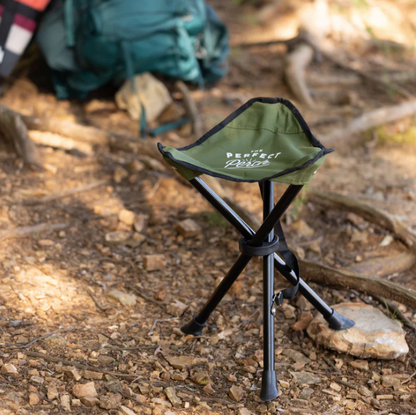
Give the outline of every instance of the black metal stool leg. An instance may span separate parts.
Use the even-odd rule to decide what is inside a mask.
[[[201,178],[195,178],[189,182],[220,212],[222,216],[230,222],[245,238],[249,239],[255,235],[255,232],[244,222],[242,218],[235,213]],[[338,330],[346,329],[353,326],[354,322],[340,315],[323,301],[309,286],[306,282],[300,279],[299,291],[325,318],[333,329]],[[293,270],[276,254],[274,254],[274,267],[292,284],[296,284],[297,278]]]
[[[262,380],[262,385],[260,394],[260,398],[264,401],[270,401],[277,397],[278,393],[274,363],[275,354],[274,339],[274,317],[272,313],[272,298],[274,294],[274,274],[273,253],[263,257],[263,346],[264,360]],[[262,183],[263,203],[263,214],[264,220],[269,215],[274,206],[274,200],[273,183],[269,181]],[[272,228],[267,237],[267,242],[273,241],[274,232]]]
[[[186,334],[200,335],[211,313],[212,313],[246,266],[252,257],[241,253],[237,260],[223,279],[203,308],[190,322],[182,327],[180,330]]]

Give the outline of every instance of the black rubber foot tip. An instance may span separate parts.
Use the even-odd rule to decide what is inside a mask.
[[[196,315],[191,321],[182,327],[181,326],[181,331],[186,334],[191,334],[197,336],[197,335],[201,335],[203,330],[206,325],[206,323],[201,324],[196,321]]]
[[[328,318],[325,320],[329,323],[329,327],[335,330],[344,330],[353,327],[355,324],[355,322],[341,315],[334,310],[333,309],[333,314]]]
[[[260,395],[261,400],[265,402],[271,401],[277,397],[278,396],[278,392],[276,378],[276,373],[273,369],[273,371],[265,370],[264,372],[263,370],[262,381],[262,385]]]

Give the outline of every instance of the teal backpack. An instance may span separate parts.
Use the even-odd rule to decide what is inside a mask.
[[[127,78],[142,72],[152,72],[201,85],[213,83],[226,74],[227,58],[229,50],[227,27],[218,19],[213,9],[202,0],[56,0],[45,14],[37,35],[37,40],[49,66],[53,71],[53,81],[58,99],[85,98],[90,91],[110,82],[120,84]]]

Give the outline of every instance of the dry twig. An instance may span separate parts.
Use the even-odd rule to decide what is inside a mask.
[[[56,224],[43,223],[32,226],[23,227],[6,230],[0,232],[0,240],[4,239],[15,238],[21,238],[33,235],[32,234],[50,231],[62,230],[68,227],[68,224],[58,223]]]
[[[134,287],[130,285],[127,287],[131,290],[137,295],[147,301],[159,307],[164,311],[165,311],[165,305],[150,297],[149,297],[139,290]]]
[[[98,301],[94,296],[90,289],[87,288],[86,291],[93,301],[96,306],[100,311],[105,312],[107,311],[107,308],[100,305]]]
[[[409,382],[412,378],[416,376],[416,371],[411,375],[407,378],[407,379],[402,382],[402,384],[405,384]]]
[[[40,358],[46,361],[51,362],[61,363],[68,366],[72,366],[82,370],[86,370],[98,372],[111,375],[117,377],[122,377],[128,380],[133,380],[137,378],[131,375],[114,372],[99,368],[94,367],[89,365],[82,364],[77,362],[71,361],[57,357],[46,355],[42,353],[27,351],[23,352],[29,356]]]
[[[396,305],[390,301],[383,297],[373,295],[374,299],[376,299],[381,305],[385,306],[388,312],[393,316],[394,316],[406,326],[410,328],[416,332],[416,325],[412,323]]]
[[[19,204],[32,206],[35,205],[45,203],[60,199],[80,193],[85,192],[104,185],[108,183],[108,180],[99,180],[99,181],[82,186],[76,187],[71,189],[67,189],[56,193],[39,198],[33,199],[28,199],[21,202]]]
[[[78,330],[78,328],[71,328],[69,329],[62,329],[51,332],[44,336],[39,337],[28,343],[24,345],[9,345],[5,346],[8,348],[15,349],[26,349],[33,345],[35,343],[39,341],[47,338],[55,334],[60,333],[65,333],[70,332],[76,330]]]

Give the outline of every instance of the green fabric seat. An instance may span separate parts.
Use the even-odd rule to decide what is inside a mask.
[[[287,100],[280,98],[253,98],[234,112],[194,143],[186,147],[176,149],[168,146],[162,146],[160,142],[157,146],[167,162],[175,168],[183,177],[190,180],[202,174],[206,174],[217,177],[234,181],[255,182],[261,182],[267,180],[297,185],[304,185],[308,183],[323,161],[326,154],[334,150],[327,149],[314,137],[305,121],[294,105]]]

